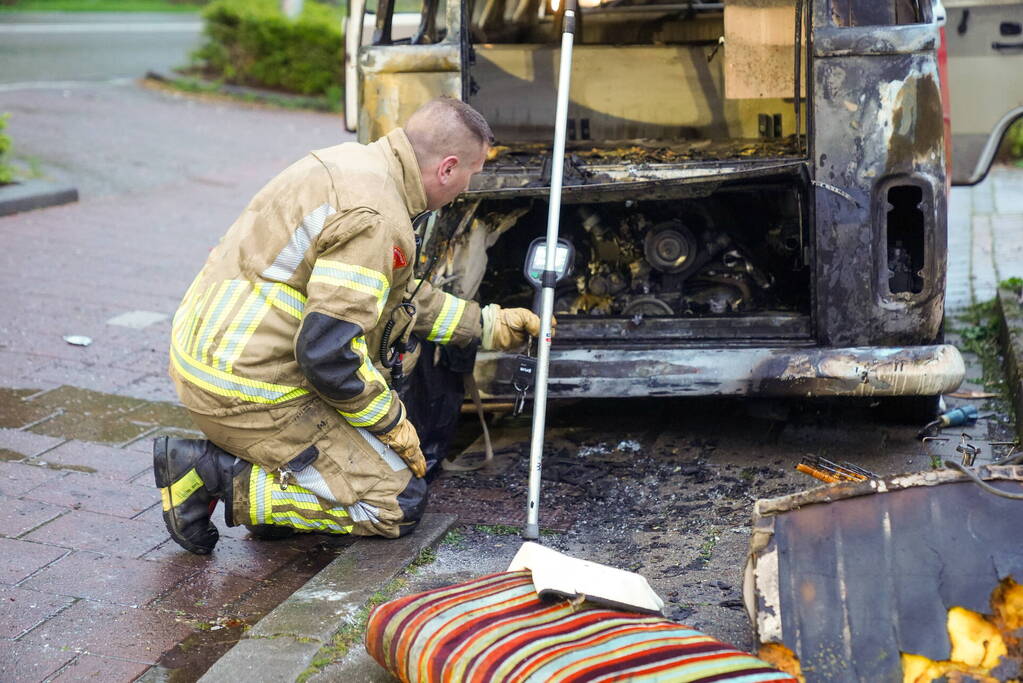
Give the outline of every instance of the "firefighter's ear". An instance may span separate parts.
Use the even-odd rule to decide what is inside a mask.
[[[442,159],[438,166],[438,178],[442,184],[445,184],[451,180],[454,173],[455,169],[459,163],[459,158],[453,154]]]

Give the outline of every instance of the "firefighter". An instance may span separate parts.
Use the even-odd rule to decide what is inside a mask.
[[[208,440],[161,438],[154,443],[154,472],[161,491],[164,521],[174,541],[192,553],[209,554],[219,537],[210,517],[221,500],[227,525],[244,524],[261,536],[285,535],[297,530],[399,537],[414,529],[426,504],[425,462],[415,430],[381,366],[381,341],[387,331],[383,352],[390,361],[417,336],[437,343],[511,350],[539,332],[539,318],[526,309],[503,309],[457,298],[416,279],[412,271],[417,254],[414,220],[454,200],[481,169],[493,137],[481,114],[460,101],[440,97],[419,108],[402,127],[371,144],[346,143],[311,153],[274,178],[257,194],[221,240],[186,293],[173,321],[169,369],[180,399]]]

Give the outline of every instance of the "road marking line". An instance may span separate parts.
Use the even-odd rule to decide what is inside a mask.
[[[122,22],[118,23],[44,24],[0,24],[0,34],[60,34],[83,33],[153,33],[176,32],[199,32],[204,24],[197,22],[139,23]]]

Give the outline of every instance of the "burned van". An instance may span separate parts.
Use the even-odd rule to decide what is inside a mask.
[[[551,353],[550,397],[585,397],[673,395],[848,396],[901,397],[914,406],[955,388],[964,376],[962,357],[942,341],[946,256],[946,161],[937,10],[929,0],[752,0],[700,1],[582,0],[571,82],[561,233],[572,249],[571,274],[560,282],[554,307],[559,322]],[[441,94],[463,99],[485,114],[498,140],[484,169],[461,199],[438,214],[427,229],[426,251],[440,259],[430,278],[457,296],[530,307],[535,292],[524,272],[528,249],[546,228],[562,16],[559,0],[424,0],[418,29],[406,40],[392,37],[393,0],[378,0],[373,36],[362,36],[365,0],[350,0],[349,113],[361,141],[373,140],[404,120],[421,102]],[[515,356],[480,352],[474,374],[485,398],[511,398]]]

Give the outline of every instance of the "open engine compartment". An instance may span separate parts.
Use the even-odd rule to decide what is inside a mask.
[[[613,342],[649,340],[662,343],[728,338],[747,343],[772,338],[798,339],[810,336],[811,286],[811,248],[802,183],[796,176],[723,186],[708,195],[676,199],[627,199],[619,201],[578,201],[563,205],[560,235],[574,246],[574,270],[556,289],[555,310],[559,323],[556,344]],[[547,202],[527,197],[483,199],[465,204],[446,220],[453,225],[440,278],[457,294],[507,306],[533,307],[535,293],[522,272],[530,242],[546,232]]]

